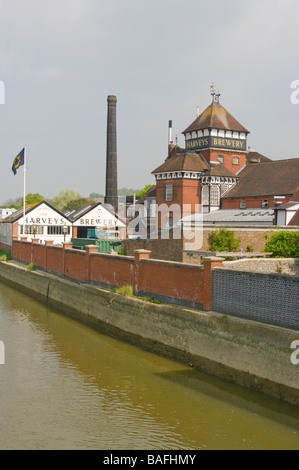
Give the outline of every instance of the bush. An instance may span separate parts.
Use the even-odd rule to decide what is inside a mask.
[[[279,231],[275,233],[273,233],[269,238],[269,234],[264,236],[268,241],[266,242],[264,252],[272,252],[271,257],[276,258],[299,258],[299,231],[294,232],[288,231]]]
[[[0,261],[7,261],[11,259],[12,259],[12,257],[10,253],[3,250],[0,250]]]
[[[240,246],[241,242],[240,238],[234,238],[234,232],[224,228],[215,231],[211,233],[209,238],[210,248],[211,251],[232,252],[237,251]]]
[[[35,271],[36,270],[36,266],[32,263],[30,263],[27,268],[27,270],[31,271]]]

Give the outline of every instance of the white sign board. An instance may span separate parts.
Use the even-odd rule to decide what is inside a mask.
[[[75,226],[88,227],[117,227],[124,228],[125,224],[121,221],[103,206],[99,205],[81,217],[80,217],[72,224]]]
[[[25,214],[25,225],[62,226],[66,225],[71,226],[72,224],[64,217],[58,212],[54,209],[43,203],[32,210],[29,213]],[[19,225],[23,225],[23,216],[18,221]]]

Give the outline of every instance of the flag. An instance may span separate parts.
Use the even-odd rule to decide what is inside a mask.
[[[25,149],[23,148],[20,153],[16,156],[13,162],[12,169],[13,173],[16,174],[19,167],[23,165],[24,165],[24,157]]]

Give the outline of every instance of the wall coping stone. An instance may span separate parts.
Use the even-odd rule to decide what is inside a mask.
[[[233,269],[229,269],[226,267],[221,266],[223,267],[216,267],[213,269],[217,270],[221,270],[227,272],[252,276],[254,277],[259,276],[266,277],[274,279],[286,279],[290,281],[299,282],[299,276],[291,275],[292,274],[272,273],[263,273],[259,271],[245,271]]]
[[[139,261],[141,262],[161,264],[175,266],[186,268],[194,268],[198,269],[203,270],[203,265],[193,264],[186,263],[173,261],[163,260],[153,259],[147,258],[143,258]],[[217,262],[219,259],[220,258],[217,258]]]
[[[116,255],[118,259],[134,261],[135,259],[135,257],[133,256],[121,255],[113,253],[95,252],[93,253],[91,253],[90,256],[97,256],[108,257],[112,257],[112,255],[115,259]]]

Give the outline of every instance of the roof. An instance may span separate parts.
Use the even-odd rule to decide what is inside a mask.
[[[184,218],[181,220],[185,223],[191,222],[195,222],[206,224],[230,224],[237,223],[240,225],[244,224],[267,225],[272,225],[274,218],[274,210],[270,209],[246,209],[242,210],[238,209],[224,209],[222,210],[218,210],[207,213],[194,214],[190,216]]]
[[[299,202],[299,187],[297,188],[296,189],[294,193],[290,199],[290,201],[295,202]]]
[[[213,128],[216,129],[228,130],[249,133],[249,131],[242,125],[222,106],[219,103],[213,102],[181,133],[183,134],[194,131],[198,130],[209,129]]]
[[[25,215],[29,213],[38,207],[43,204],[47,206],[51,209],[56,212],[60,215],[66,218],[68,218],[67,217],[54,207],[44,200],[38,203],[36,203],[30,204],[25,207]],[[14,212],[10,215],[0,221],[0,223],[13,223],[23,217],[23,207]]]
[[[225,167],[225,166],[219,163],[212,163],[208,164],[206,160],[202,156],[200,153],[189,152],[179,151],[172,151],[163,164],[159,166],[159,167],[152,171],[152,174],[159,173],[164,173],[178,171],[183,172],[181,171],[200,172],[206,174],[204,175],[233,177],[236,178],[236,175]],[[149,197],[148,193],[145,197]]]
[[[295,226],[299,226],[299,209],[298,209],[290,221],[288,225]]]
[[[156,185],[153,185],[147,190],[148,191],[144,194],[138,199],[138,203],[142,203],[144,202],[146,198],[155,198],[156,196]]]
[[[152,174],[159,173],[175,171],[191,171],[202,172],[209,169],[209,167],[207,163],[199,154],[183,152],[184,153],[174,153],[176,154],[171,153],[169,157],[165,161],[164,163],[154,170],[153,169]]]
[[[238,174],[239,180],[238,184],[229,191],[226,194],[222,199],[265,196],[292,195],[297,189],[299,178],[299,158],[290,159],[266,162],[257,164],[249,164]]]
[[[92,209],[101,204],[102,203],[88,203],[90,204],[86,204],[77,209],[71,211],[67,211],[64,213],[65,217],[67,217],[73,222],[84,215]]]
[[[75,210],[71,211],[66,211],[64,215],[66,217],[73,223],[77,221],[80,217],[81,218],[94,209],[99,206],[101,206],[121,223],[125,225],[125,223],[114,211],[110,209],[111,206],[98,202],[100,203],[92,203],[86,204]]]
[[[273,161],[271,159],[255,151],[249,151],[246,157],[247,162],[252,163],[260,163],[269,161]]]
[[[210,163],[210,165],[211,167],[207,173],[212,176],[223,176],[237,178],[237,175],[232,172],[223,165],[221,164],[214,163]]]

